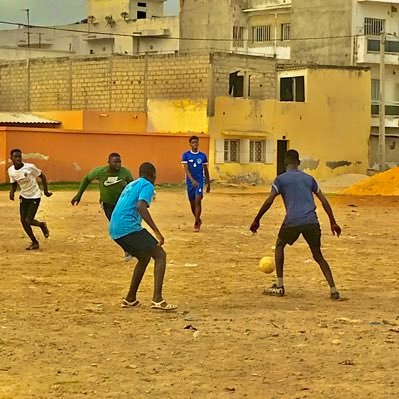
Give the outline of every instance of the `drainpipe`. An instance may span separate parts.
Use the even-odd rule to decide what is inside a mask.
[[[277,31],[278,33],[277,26],[277,15],[279,14],[275,13],[274,14],[275,18],[275,22],[274,26],[275,24],[274,41],[274,57],[277,58]]]

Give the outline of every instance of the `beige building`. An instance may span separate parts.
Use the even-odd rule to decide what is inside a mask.
[[[179,48],[184,51],[191,51],[204,48],[227,51],[244,54],[271,57],[286,60],[290,59],[290,36],[291,0],[221,0],[217,1],[205,0],[200,4],[195,0],[180,0],[180,33],[182,40]]]
[[[75,55],[135,54],[158,53],[173,53],[179,50],[179,22],[178,17],[165,17],[163,10],[165,0],[145,0],[141,1],[133,0],[88,0],[88,7],[87,18],[75,24],[53,27],[56,29],[48,28],[24,28],[0,31],[0,59],[21,59],[43,57],[61,57]]]

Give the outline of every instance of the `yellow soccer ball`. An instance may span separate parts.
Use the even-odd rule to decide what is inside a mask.
[[[262,258],[259,263],[259,270],[263,272],[264,273],[268,274],[272,273],[275,269],[275,265],[274,258],[267,256],[266,256]]]

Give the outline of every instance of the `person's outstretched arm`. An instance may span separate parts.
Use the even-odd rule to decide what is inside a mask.
[[[250,227],[250,231],[253,233],[256,233],[260,226],[260,221],[264,214],[269,210],[278,194],[276,192],[273,188],[268,197],[263,204],[253,222]]]
[[[319,190],[319,191],[315,193],[315,194],[320,201],[323,207],[323,208],[328,216],[330,221],[331,230],[334,236],[335,235],[340,236],[342,231],[341,227],[337,224],[334,216],[333,211],[327,199],[323,193]]]

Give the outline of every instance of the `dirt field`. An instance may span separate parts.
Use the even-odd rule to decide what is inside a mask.
[[[262,229],[257,236],[251,236],[248,228],[265,195],[216,191],[205,199],[204,227],[200,234],[192,234],[192,222],[183,190],[158,190],[156,201],[151,210],[165,236],[169,263],[165,283],[165,299],[180,306],[176,314],[160,314],[149,309],[152,292],[152,264],[145,277],[139,297],[147,306],[137,310],[120,309],[121,298],[126,294],[134,264],[122,262],[122,251],[108,237],[106,220],[97,203],[97,192],[88,192],[77,209],[69,205],[72,192],[56,192],[51,199],[43,199],[38,219],[46,219],[51,231],[50,240],[41,239],[41,251],[29,254],[24,248],[28,242],[18,221],[18,202],[10,203],[6,192],[0,192],[2,223],[0,234],[1,277],[0,282],[0,398],[131,398],[205,398],[295,399],[398,398],[399,330],[398,260],[399,256],[399,199],[331,197],[337,218],[345,233],[339,240],[329,235],[327,218],[319,211],[323,229],[325,255],[330,262],[339,288],[346,301],[330,302],[328,289],[304,242],[288,249],[286,259],[286,298],[262,297],[262,288],[274,282],[274,275],[265,275],[256,270],[260,256],[270,255],[283,214],[280,201],[264,219]],[[189,325],[194,326],[198,331],[183,329]]]

